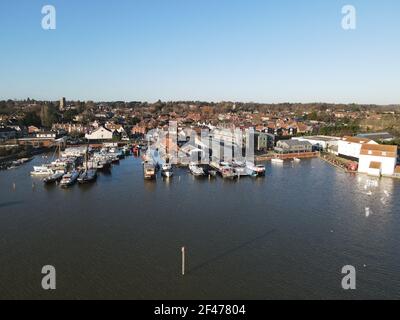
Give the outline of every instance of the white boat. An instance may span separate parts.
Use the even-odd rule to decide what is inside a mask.
[[[148,162],[144,162],[143,165],[144,175],[144,179],[147,180],[152,180],[156,178],[156,171],[155,167],[152,163]]]
[[[173,172],[172,165],[168,164],[164,164],[162,167],[162,171],[161,172],[162,176],[166,177],[168,178],[173,176]]]
[[[50,167],[46,165],[41,165],[43,166],[34,166],[33,169],[34,169],[30,174],[33,176],[48,176],[54,174],[54,172]]]
[[[221,176],[225,179],[234,179],[238,177],[238,175],[232,167],[228,165],[225,165],[220,167],[220,172]]]
[[[76,183],[77,179],[79,178],[79,174],[78,172],[74,170],[74,171],[68,173],[64,175],[63,175],[62,179],[60,183],[61,187],[67,187],[71,186]]]
[[[204,176],[205,176],[205,173],[203,169],[196,164],[195,163],[191,163],[189,166],[189,169],[192,174],[193,175],[197,177]]]
[[[279,164],[283,164],[284,162],[284,160],[277,158],[273,158],[272,160],[271,158],[271,163]]]
[[[295,160],[293,161],[297,163],[301,162],[301,159],[297,158],[292,159]]]
[[[254,177],[265,176],[266,170],[265,166],[263,165],[255,165],[254,163],[250,162],[246,162],[246,168],[249,175]]]
[[[234,172],[237,176],[248,176],[249,174],[245,163],[241,161],[233,160],[232,165]]]

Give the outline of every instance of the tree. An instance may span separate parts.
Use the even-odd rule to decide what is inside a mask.
[[[41,118],[34,112],[29,112],[27,113],[26,113],[20,124],[26,126],[33,126],[40,127],[41,125]]]
[[[54,123],[58,121],[58,115],[55,107],[52,103],[41,107],[41,115],[40,115],[42,126],[46,128],[51,128],[53,124]]]

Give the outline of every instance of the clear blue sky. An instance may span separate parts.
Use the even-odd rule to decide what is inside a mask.
[[[196,100],[219,101],[224,100],[266,102],[346,102],[387,104],[400,102],[400,1],[396,0],[128,0],[106,1],[102,0],[0,0],[0,99],[16,98],[57,99],[63,95],[69,99],[94,100]],[[41,27],[41,7],[47,4],[53,4],[57,10],[57,30],[45,32]],[[357,9],[357,30],[345,32],[341,27],[341,7],[352,3]]]

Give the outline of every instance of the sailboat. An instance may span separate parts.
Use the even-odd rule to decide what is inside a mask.
[[[93,182],[97,179],[97,170],[92,168],[93,169],[89,169],[88,166],[88,150],[87,148],[85,155],[85,169],[79,176],[78,180],[79,184],[83,184]]]
[[[54,160],[57,153],[60,155],[61,149],[61,145],[59,144],[53,154],[51,158],[50,158],[50,163],[44,164],[40,166],[33,166],[33,171],[29,173],[32,176],[46,177],[51,176],[55,174],[60,171],[58,167],[54,163],[51,163],[52,160]]]

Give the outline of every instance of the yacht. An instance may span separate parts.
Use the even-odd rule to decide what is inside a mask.
[[[246,168],[249,175],[254,177],[265,176],[266,170],[265,166],[263,165],[255,165],[255,164],[250,162],[246,162]]]
[[[173,170],[172,165],[168,164],[164,164],[162,167],[162,173],[161,171],[162,176],[166,177],[168,178],[173,176]]]
[[[71,186],[76,183],[77,180],[79,176],[79,173],[75,170],[73,171],[63,175],[62,179],[60,183],[61,187],[67,187]]]
[[[298,158],[294,158],[294,162],[298,163],[301,162],[301,159]]]
[[[33,176],[49,176],[53,174],[54,174],[54,172],[50,167],[46,165],[41,165],[43,166],[34,166],[33,169],[34,169],[30,174]]]
[[[151,180],[155,179],[156,175],[156,173],[155,166],[149,162],[145,162],[143,165],[144,175],[144,179],[149,180]]]
[[[57,182],[59,182],[63,177],[65,173],[65,172],[58,171],[51,175],[43,179],[43,182],[46,184],[51,184]]]
[[[193,163],[192,162],[189,166],[189,169],[192,175],[197,176],[195,177],[205,176],[205,172],[204,172],[203,168],[199,167],[197,164]]]
[[[220,172],[223,178],[226,179],[234,179],[238,177],[238,175],[232,167],[225,165],[220,168]]]
[[[236,175],[239,176],[248,176],[248,172],[246,166],[247,165],[243,162],[234,160],[232,163],[233,170]]]

